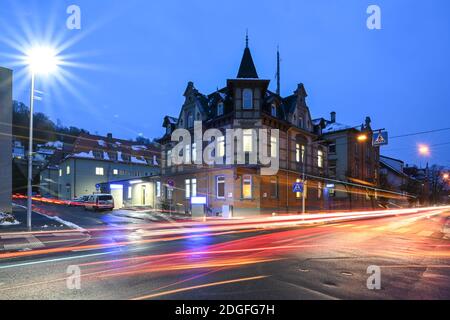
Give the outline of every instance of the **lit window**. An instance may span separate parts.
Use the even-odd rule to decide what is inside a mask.
[[[118,175],[119,174],[119,170],[117,169],[113,169],[113,175]]]
[[[273,117],[277,117],[277,109],[275,104],[272,104],[271,107],[271,114]]]
[[[186,179],[185,182],[185,197],[186,199],[190,198],[191,194],[191,184],[189,179]]]
[[[252,176],[248,175],[244,175],[246,176],[243,176],[242,189],[242,195],[243,199],[251,199],[252,197]]]
[[[59,169],[59,177],[62,177],[62,169]]]
[[[224,105],[222,102],[218,104],[217,107],[217,116],[220,116],[224,114]]]
[[[300,144],[296,144],[296,162],[299,163],[301,159],[301,153]]]
[[[192,197],[196,197],[197,195],[197,179],[192,179],[191,181],[192,193],[191,191]]]
[[[247,129],[243,130],[243,146],[244,152],[252,152],[253,150],[253,130],[251,129]]]
[[[272,158],[276,158],[278,155],[278,142],[276,137],[271,137],[271,156]]]
[[[318,199],[321,199],[322,195],[322,183],[320,182],[318,182],[318,190],[317,188],[318,192]]]
[[[217,198],[222,199],[226,198],[225,197],[225,177],[223,176],[218,176],[216,179],[216,194]]]
[[[196,143],[193,143],[192,146],[192,160],[194,163],[197,159],[197,148]]]
[[[156,183],[156,197],[161,197],[161,183],[162,182],[158,181]]]
[[[319,168],[323,168],[324,161],[323,156],[323,152],[322,150],[318,150],[318,166]]]
[[[68,176],[69,174],[70,176],[71,170],[70,166],[67,166],[66,169],[66,173]]]
[[[243,109],[253,109],[253,93],[251,89],[244,89],[243,92]]]
[[[104,168],[100,167],[96,167],[95,171],[96,173],[96,175],[101,176],[105,175],[104,174]]]
[[[128,199],[131,199],[132,197],[132,188],[130,185],[128,188]]]
[[[305,158],[306,148],[303,144],[301,147],[301,159],[302,163],[305,162]]]
[[[223,136],[221,136],[217,138],[217,144],[218,156],[220,157],[224,157],[225,155],[225,137]]]

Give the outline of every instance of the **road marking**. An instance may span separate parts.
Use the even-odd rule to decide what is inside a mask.
[[[16,250],[33,249],[37,249],[45,247],[45,245],[33,235],[28,235],[24,237],[25,236],[13,235],[9,236],[7,235],[3,235],[5,236],[1,236],[1,239],[9,240],[14,239],[23,239],[27,241],[29,243],[25,243],[21,242],[22,243],[4,244],[3,246],[5,251],[6,250]]]

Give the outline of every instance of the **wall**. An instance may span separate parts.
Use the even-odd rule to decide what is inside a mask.
[[[11,150],[12,146],[12,138],[11,140],[12,130],[12,72],[11,70],[0,67],[0,211],[5,212],[11,212],[12,178],[12,154]]]

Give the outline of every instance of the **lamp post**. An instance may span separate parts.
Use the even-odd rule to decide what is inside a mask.
[[[28,53],[26,59],[26,64],[29,66],[31,74],[30,108],[29,135],[28,164],[27,194],[27,226],[29,230],[31,230],[32,224],[32,190],[33,174],[32,170],[33,156],[33,124],[34,102],[35,80],[36,74],[48,74],[52,72],[57,68],[59,62],[55,50],[49,47],[42,46],[38,46],[32,48]]]

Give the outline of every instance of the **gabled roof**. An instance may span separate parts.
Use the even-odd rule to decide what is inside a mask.
[[[247,46],[244,51],[244,53],[241,62],[237,76],[237,78],[245,78],[258,79],[258,75],[254,64],[250,50]]]

